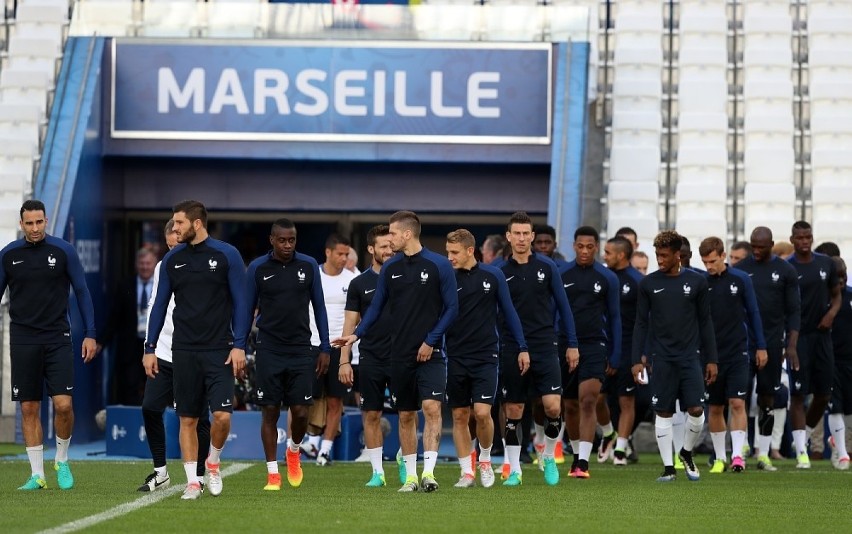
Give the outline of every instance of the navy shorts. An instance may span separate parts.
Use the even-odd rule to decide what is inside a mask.
[[[59,344],[11,344],[10,349],[11,375],[11,401],[41,401],[44,394],[44,387],[46,384],[48,396],[63,395],[72,395],[74,386],[73,351],[72,347],[68,342]]]
[[[707,387],[708,404],[719,406],[727,405],[729,399],[735,398],[745,400],[751,393],[749,378],[750,361],[746,351],[741,356],[718,363],[718,371],[716,380]]]
[[[704,387],[704,375],[701,363],[696,355],[678,357],[672,360],[656,358],[653,362],[650,376],[651,400],[651,409],[659,413],[674,413],[676,401],[680,400],[680,406],[682,410],[703,405],[705,392]]]
[[[562,395],[562,389],[560,359],[555,346],[551,350],[537,351],[529,350],[531,363],[529,369],[522,377],[517,361],[518,353],[516,349],[504,350],[501,356],[502,378],[503,382],[502,387],[504,402],[519,403],[526,403],[529,398],[553,394]]]
[[[799,336],[797,347],[799,362],[799,371],[790,370],[791,395],[805,396],[809,394],[822,395],[830,395],[834,381],[834,359],[832,339],[829,332],[818,331]]]
[[[462,356],[452,356],[448,357],[447,376],[447,395],[450,408],[469,407],[474,403],[494,405],[497,387],[499,363],[498,355],[491,353]]]
[[[314,374],[314,386],[313,393],[315,397],[327,397],[344,398],[351,390],[351,388],[340,382],[338,377],[338,373],[340,361],[340,348],[332,348],[329,354],[330,356],[328,370],[325,374],[318,377]],[[312,351],[315,355],[315,360],[319,355],[319,347],[313,347]]]
[[[225,365],[231,349],[202,351],[173,350],[173,381],[175,397],[175,407],[177,415],[188,417],[200,417],[204,415],[208,405],[211,412],[222,411],[232,413],[235,390],[235,382],[231,365]]]
[[[579,383],[595,378],[603,383],[606,378],[607,356],[608,350],[606,344],[602,342],[593,342],[591,343],[581,343],[579,347],[580,358],[579,363],[574,372],[570,373],[567,361],[563,358],[560,362],[563,388],[563,398],[578,399]]]
[[[749,384],[753,383],[751,377],[756,376],[757,383],[756,388],[757,395],[774,396],[780,388],[781,382],[782,365],[784,357],[784,349],[780,347],[767,348],[767,364],[760,370],[756,370],[756,360],[753,352],[750,356],[750,364],[749,369],[750,377]]]
[[[617,373],[614,377],[609,377],[608,381],[614,378],[617,396],[622,397],[633,397],[636,393],[636,389],[639,385],[635,381],[632,372],[632,367],[629,359],[626,363],[622,362],[619,366]]]
[[[410,361],[391,361],[390,386],[392,406],[399,411],[418,411],[423,400],[433,400],[444,402],[446,395],[447,369],[443,354],[439,349],[435,349],[431,358],[424,362]]]
[[[311,349],[301,353],[284,353],[270,350],[266,348],[258,348],[256,354],[255,373],[255,397],[257,405],[266,406],[276,406],[313,405],[313,383],[315,379],[316,355]]]
[[[386,389],[389,389],[391,375],[390,370],[391,368],[390,361],[385,361],[373,359],[364,359],[359,365],[357,382],[360,395],[360,409],[364,411],[382,411],[384,407],[385,395]]]
[[[157,359],[158,371],[154,378],[148,377],[145,384],[142,406],[143,410],[162,412],[168,407],[174,407],[173,367],[172,363],[159,358]]]
[[[830,413],[841,413],[845,415],[852,415],[852,361],[843,360],[835,361],[834,389],[833,387],[830,409]]]

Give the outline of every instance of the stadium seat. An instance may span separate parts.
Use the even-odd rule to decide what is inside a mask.
[[[768,2],[750,1],[743,4],[743,31],[745,39],[745,50],[747,51],[751,48],[758,48],[791,50],[792,31],[793,27],[789,2]]]
[[[852,113],[848,112],[841,113],[836,114],[824,113],[815,114],[811,117],[810,126],[810,146],[811,150],[818,149],[839,149],[852,150]]]
[[[0,71],[0,102],[7,104],[17,104],[36,105],[41,111],[46,108],[48,89],[48,77],[46,73],[37,71],[25,71],[9,68]]]
[[[689,1],[680,0],[679,30],[679,43],[681,52],[694,48],[706,48],[726,50],[727,46],[728,22],[723,2]]]
[[[818,53],[825,50],[852,50],[852,15],[845,13],[836,13],[838,14],[808,15],[808,48],[811,53]]]
[[[219,0],[207,2],[207,22],[204,33],[208,37],[241,38],[239,37],[252,38],[262,36],[264,29],[267,25],[266,17],[268,16],[268,3],[257,0],[247,1]]]
[[[728,234],[728,226],[726,217],[694,217],[688,214],[682,217],[679,213],[675,226],[676,231],[689,239],[697,256],[697,249],[702,240],[711,236],[717,236],[723,240],[727,240]]]
[[[610,213],[629,214],[641,218],[647,217],[652,218],[658,217],[659,197],[659,181],[646,182],[626,181],[613,181],[609,183],[607,200]]]
[[[15,19],[12,25],[13,30],[12,37],[19,37],[49,39],[61,45],[64,37],[64,31],[67,24],[68,6],[67,1],[64,5],[26,1],[19,3],[15,12]]]
[[[793,99],[793,84],[791,80],[783,80],[765,81],[753,79],[744,83],[743,92],[743,108],[744,115],[752,114],[757,115],[765,114],[780,115],[792,113]]]
[[[650,146],[659,149],[661,142],[662,122],[661,113],[633,113],[625,112],[614,116],[612,126],[612,145]]]
[[[649,80],[654,81],[660,79],[663,63],[662,48],[650,48],[646,49],[634,48],[616,49],[614,55],[614,64],[616,76],[621,77],[638,80]]]
[[[146,0],[142,7],[142,27],[139,35],[153,37],[196,37],[200,30],[204,5],[194,0]]]
[[[661,165],[661,156],[659,148],[643,146],[619,145],[614,145],[611,150],[610,157],[610,182],[618,181],[659,182]]]
[[[27,191],[30,186],[30,180],[31,170],[29,173],[21,172],[9,172],[5,171],[0,171],[0,193],[5,194],[15,194],[23,196]]]
[[[521,5],[517,2],[496,4],[490,2],[482,9],[482,25],[481,29],[483,39],[494,41],[537,42],[544,40],[543,32],[545,11],[535,4]]]
[[[727,207],[727,187],[725,182],[719,181],[708,182],[678,181],[676,188],[676,201],[678,220],[684,217],[691,218],[725,218]]]
[[[482,15],[481,10],[472,10],[470,6],[456,5],[440,6],[440,10],[434,8],[437,6],[412,6],[413,24],[419,38],[441,40],[457,40],[468,41],[477,37],[482,25],[481,19]],[[281,10],[282,5],[274,6]]]
[[[0,164],[0,168],[4,174],[24,174],[31,177],[33,170],[33,163],[37,153],[37,145],[28,141],[11,138],[0,138]]]
[[[757,226],[768,226],[776,236],[785,236],[790,230],[791,222],[795,220],[796,197],[795,186],[791,183],[747,183],[744,192],[745,228],[753,228]]]
[[[650,1],[646,2],[632,2],[627,1],[618,3],[618,12],[615,18],[615,50],[624,49],[662,49],[663,21],[662,7],[659,2]]]
[[[72,27],[76,29],[79,34],[90,35],[95,34],[109,36],[134,36],[141,22],[141,3],[137,3],[132,0],[77,0],[72,17]]]
[[[61,55],[61,41],[55,41],[51,39],[37,38],[27,38],[19,36],[10,40],[7,62],[8,68],[22,70],[41,71],[46,73],[48,77],[48,83],[52,85],[57,71],[57,60]]]
[[[728,130],[728,116],[723,113],[694,113],[681,111],[678,117],[677,131],[679,152],[687,147],[696,146],[727,148]]]
[[[680,79],[691,74],[696,78],[701,79],[707,79],[721,76],[723,80],[726,79],[728,61],[727,50],[724,48],[690,48],[686,49],[681,49],[678,55],[678,66],[680,74]]]
[[[847,83],[852,82],[852,54],[844,50],[823,50],[818,52],[815,51],[810,54],[808,60],[808,76],[809,84],[811,85],[823,82],[832,83]]]
[[[659,113],[661,109],[662,89],[662,83],[659,77],[655,80],[645,79],[630,79],[619,77],[617,72],[613,86],[612,98],[613,104],[613,116],[627,112],[636,112]]]
[[[658,218],[654,217],[641,217],[631,216],[630,214],[614,213],[610,209],[607,219],[607,236],[614,236],[616,231],[621,228],[626,226],[632,228],[636,231],[639,243],[647,244],[652,243],[654,238],[660,230],[660,223]],[[650,248],[646,246],[639,248]]]
[[[678,109],[680,113],[696,113],[727,114],[728,106],[728,85],[724,77],[713,79],[681,79],[678,88]]]
[[[40,141],[40,132],[39,121],[41,110],[32,105],[20,105],[0,103],[0,138],[13,138],[20,139],[32,142],[38,145]]]
[[[835,114],[844,115],[852,114],[852,80],[848,81],[828,82],[826,81],[811,83],[809,87],[809,107],[811,116],[820,115],[831,115]]]
[[[852,186],[852,151],[841,149],[827,149],[815,148],[811,154],[811,183],[813,188],[828,186]]]
[[[746,113],[744,123],[744,146],[746,151],[756,148],[784,148],[793,146],[794,120],[791,109],[787,114],[766,114]]]
[[[678,184],[688,182],[706,184],[722,184],[727,186],[728,152],[724,146],[681,146],[677,154]]]
[[[747,149],[744,153],[743,163],[744,167],[744,178],[747,185],[752,183],[775,184],[784,184],[792,186],[794,177],[795,163],[795,153],[791,142],[788,147],[779,147],[767,148],[759,147],[751,149]]]
[[[765,82],[778,80],[783,81],[792,81],[792,51],[789,46],[785,48],[777,49],[755,48],[745,48],[743,60],[744,84],[754,80]]]

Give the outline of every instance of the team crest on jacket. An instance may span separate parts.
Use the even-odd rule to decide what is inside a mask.
[[[827,273],[822,269],[820,269],[819,274],[822,281],[825,281],[827,278]]]
[[[602,286],[597,282],[595,282],[593,286],[594,293],[600,293],[601,289],[602,291]]]
[[[732,283],[730,286],[730,291],[733,296],[737,295],[738,291],[738,287],[734,284]]]
[[[483,284],[484,293],[489,293],[490,291],[491,285],[487,280],[483,280]]]
[[[545,280],[546,276],[543,270],[539,269],[537,273],[538,282],[542,284]]]
[[[421,285],[425,284],[428,282],[429,274],[425,271],[427,270],[423,270],[420,274]]]
[[[625,283],[622,288],[622,294],[625,295],[629,294],[629,293],[631,290],[631,288],[629,284]]]
[[[692,290],[691,286],[687,283],[683,285],[683,292],[685,296],[689,296],[690,295]]]
[[[297,272],[297,276],[299,283],[304,283],[305,281],[305,275],[304,271],[300,268],[299,269]]]
[[[218,265],[218,261],[215,260],[211,258],[208,262],[209,267],[210,271],[215,271]]]
[[[57,261],[55,257],[51,254],[49,254],[47,259],[48,265],[50,269],[54,269],[56,265]]]
[[[771,279],[773,283],[777,283],[780,279],[780,275],[776,272],[778,271],[773,271],[773,272],[771,275]]]

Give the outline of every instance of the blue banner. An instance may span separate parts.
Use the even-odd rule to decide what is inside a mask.
[[[552,47],[548,42],[538,44],[375,42],[330,43],[270,42],[245,44],[113,40],[112,138],[233,141],[295,141],[546,145],[550,142]]]

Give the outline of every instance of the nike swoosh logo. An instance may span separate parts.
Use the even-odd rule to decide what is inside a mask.
[[[310,396],[306,396],[305,395],[304,400],[310,400],[312,399],[312,395],[308,395]]]
[[[399,274],[401,275],[392,275],[392,279],[396,279],[403,276],[403,275]]]
[[[551,391],[555,391],[561,389],[561,386],[557,386],[555,387],[551,387]]]
[[[507,278],[506,279],[507,282],[513,279],[516,276],[512,275],[514,276],[511,276]]]
[[[754,273],[748,273],[748,276],[751,277],[752,277]]]
[[[463,288],[462,289],[461,287],[457,289],[457,292],[461,291]]]
[[[653,290],[653,293],[656,294],[661,292],[664,291],[665,288],[661,289],[657,289]]]
[[[438,392],[432,391],[432,396],[437,396],[442,395],[442,392]]]
[[[18,261],[14,261],[13,260],[12,265],[17,265],[21,263],[23,263],[24,260],[20,260]]]
[[[375,289],[368,289],[370,290],[366,290],[365,289],[364,294],[369,294],[375,291]]]
[[[781,388],[780,384],[779,386],[774,386],[774,391],[776,391],[780,390],[780,386]]]
[[[265,281],[275,276],[274,273],[273,275],[265,276],[263,278],[264,282]]]
[[[568,284],[564,284],[564,288],[567,288],[572,286],[576,284],[574,283],[570,283]]]
[[[635,388],[635,386],[631,387],[624,388],[626,392],[630,392],[634,390]]]
[[[232,405],[230,401],[226,401],[226,402],[221,403],[222,408],[223,407],[227,407]]]
[[[738,390],[737,395],[740,396],[744,395],[747,393],[745,392],[739,392]]]
[[[482,399],[486,400],[491,398],[494,396],[490,395],[488,396],[482,395],[481,394],[481,399]]]
[[[175,265],[175,269],[179,269],[185,266],[187,264],[178,264],[180,265]]]
[[[803,277],[803,275],[799,275],[798,278],[798,279],[802,279]]]
[[[64,388],[68,391],[69,391],[73,390],[73,386],[68,387]]]

